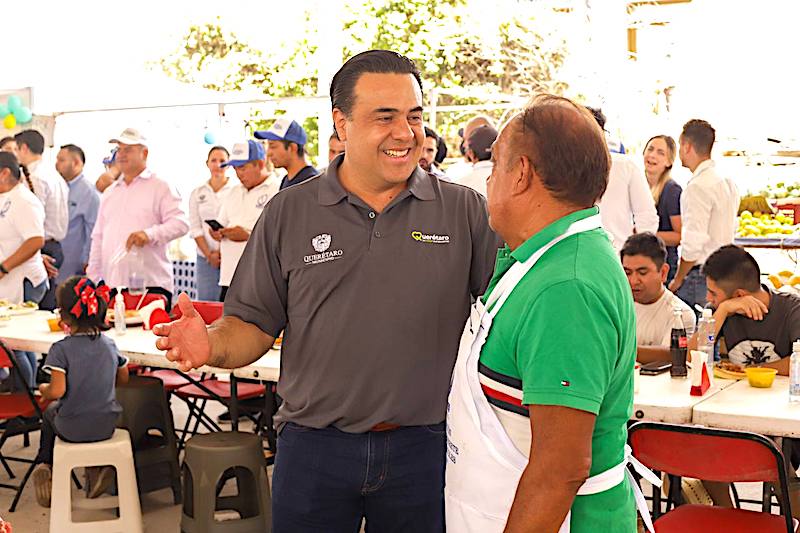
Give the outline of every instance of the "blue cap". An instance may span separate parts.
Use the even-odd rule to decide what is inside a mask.
[[[239,167],[244,165],[249,162],[257,160],[263,160],[267,157],[263,146],[259,143],[253,140],[249,140],[245,142],[234,144],[230,158],[231,159],[219,166],[226,167],[230,166],[235,167]]]
[[[292,142],[302,146],[307,143],[307,135],[304,129],[296,121],[285,118],[280,118],[275,121],[270,129],[266,131],[257,131],[253,134],[256,138],[261,139]]]

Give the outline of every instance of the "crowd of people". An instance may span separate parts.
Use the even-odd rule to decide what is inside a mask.
[[[364,517],[370,529],[407,531],[461,531],[554,531],[566,522],[575,531],[636,531],[634,485],[624,477],[626,426],[631,414],[634,362],[668,361],[670,333],[676,308],[686,326],[693,330],[698,310],[708,303],[714,310],[722,354],[740,364],[771,366],[787,374],[791,342],[800,336],[800,300],[762,286],[759,266],[747,252],[733,245],[740,196],[731,178],[720,173],[711,157],[716,131],[706,120],[688,120],[677,139],[658,133],[645,144],[640,165],[604,132],[604,113],[556,96],[539,96],[502,126],[483,115],[470,119],[461,131],[463,162],[443,169],[448,147],[436,132],[423,124],[421,75],[412,61],[394,52],[374,50],[351,57],[332,79],[331,100],[335,132],[330,139],[329,166],[320,171],[308,163],[307,134],[299,123],[286,117],[230,148],[213,146],[206,157],[209,175],[189,196],[188,217],[173,186],[147,167],[148,139],[131,127],[109,141],[117,146],[96,184],[83,176],[84,151],[72,144],[60,148],[54,173],[40,165],[45,140],[30,129],[0,143],[0,215],[12,224],[0,224],[0,297],[13,301],[32,300],[46,307],[46,293],[81,276],[97,292],[102,280],[112,288],[130,287],[136,273],[145,289],[173,300],[174,284],[166,244],[188,233],[197,243],[196,280],[198,299],[225,301],[225,316],[207,328],[184,293],[175,298],[183,318],[155,327],[158,347],[185,372],[204,364],[232,369],[256,361],[282,335],[278,450],[272,483],[274,531],[354,530]],[[75,335],[86,329],[96,337],[101,329],[65,315],[63,290],[58,290],[61,312]],[[693,173],[684,190],[670,177],[676,160]],[[108,382],[125,363],[110,347],[105,352]],[[46,359],[52,374],[68,357],[66,344]],[[30,369],[27,384],[35,383],[36,356],[20,354]],[[59,398],[58,380],[41,393]],[[711,487],[722,504],[727,487]]]

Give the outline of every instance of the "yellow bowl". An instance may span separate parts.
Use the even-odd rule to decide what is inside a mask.
[[[55,318],[51,318],[47,319],[48,325],[51,332],[62,332],[61,328],[59,324],[59,319],[60,318],[56,317]]]
[[[751,367],[745,369],[745,370],[750,386],[760,388],[768,388],[772,386],[777,370],[772,368]]]

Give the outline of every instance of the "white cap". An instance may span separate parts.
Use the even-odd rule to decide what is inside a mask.
[[[134,128],[125,128],[118,137],[110,139],[109,143],[132,145],[142,145],[147,146],[147,138]]]
[[[712,318],[713,314],[712,309],[708,308],[703,308],[702,315],[703,318]]]

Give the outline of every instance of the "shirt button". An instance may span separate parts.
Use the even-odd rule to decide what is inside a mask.
[[[375,212],[372,212],[372,210],[369,214],[369,218],[372,219],[374,219],[376,216]]]
[[[377,230],[374,234],[376,238],[381,238],[381,233],[378,231]]]

